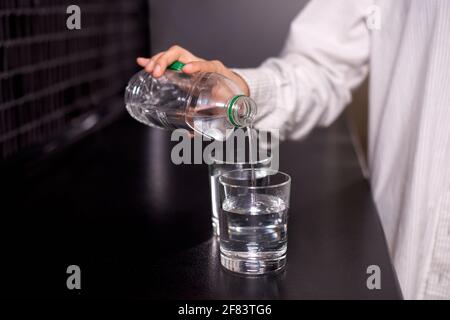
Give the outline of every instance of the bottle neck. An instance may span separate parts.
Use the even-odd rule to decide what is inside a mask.
[[[227,111],[228,115],[228,119],[231,124],[236,127],[245,127],[250,126],[253,122],[256,115],[257,109],[256,104],[250,97],[243,95],[236,95],[230,101]]]

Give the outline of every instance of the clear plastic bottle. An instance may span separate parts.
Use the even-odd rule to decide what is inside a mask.
[[[252,123],[257,111],[255,102],[243,94],[239,87],[231,80],[219,74],[213,73],[197,73],[193,75],[188,75],[181,72],[184,64],[177,61],[170,66],[162,77],[155,79],[143,69],[131,78],[125,91],[125,101],[127,110],[133,118],[149,126],[172,130],[182,128],[197,132],[205,136],[218,140],[225,140],[235,127],[248,127]]]

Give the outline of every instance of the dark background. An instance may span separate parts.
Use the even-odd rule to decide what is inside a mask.
[[[298,14],[307,2],[307,0],[240,0],[223,1],[219,0],[170,0],[164,1],[150,0],[152,49],[155,53],[166,49],[174,44],[186,47],[195,54],[206,59],[217,59],[222,61],[230,67],[256,67],[266,58],[278,55],[282,48],[292,19]]]

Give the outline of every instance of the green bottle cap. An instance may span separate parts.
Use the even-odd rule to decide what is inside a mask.
[[[230,102],[227,109],[228,118],[230,122],[233,126],[237,128],[240,127],[236,122],[233,115],[233,108],[235,103],[238,99],[239,98],[245,96],[243,95],[237,95],[233,97]]]
[[[179,61],[176,61],[172,63],[168,68],[171,70],[177,71],[181,71],[182,69],[185,65],[185,64]]]

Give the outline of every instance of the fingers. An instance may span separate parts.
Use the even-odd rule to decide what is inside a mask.
[[[155,55],[149,59],[141,57],[137,59],[137,63],[141,66],[145,68],[146,71],[152,74],[156,78],[161,76],[165,71],[170,64],[177,60],[184,63],[188,63],[194,61],[204,61],[191,53],[185,49],[179,46],[175,45],[170,48],[169,50],[161,52]]]
[[[150,58],[138,57],[136,60],[137,64],[144,68],[147,72],[151,73],[153,70],[155,63],[156,59],[157,59],[165,52],[161,52],[157,54]]]
[[[159,58],[161,56],[165,53],[164,51],[155,55],[149,59],[148,60],[144,67],[146,71],[147,72],[152,74],[153,73],[156,62]]]
[[[188,74],[190,74],[198,72],[208,72],[223,73],[223,69],[225,68],[221,62],[215,60],[213,61],[194,61],[189,63],[184,66],[183,71],[184,72]]]
[[[206,61],[197,57],[182,47],[175,45],[168,50],[159,53],[150,58],[141,57],[137,58],[137,63],[153,76],[157,78],[163,75],[168,66],[177,60],[186,64],[182,71],[187,73],[204,72],[216,72],[221,73],[226,69],[220,61]]]
[[[141,66],[141,67],[145,67],[150,61],[150,59],[149,58],[139,57],[136,60],[137,64]]]
[[[153,77],[160,77],[165,71],[169,65],[178,60],[184,63],[186,63],[194,60],[196,57],[190,53],[190,52],[179,46],[173,46],[162,55],[158,57],[155,61],[155,66],[153,70]]]

